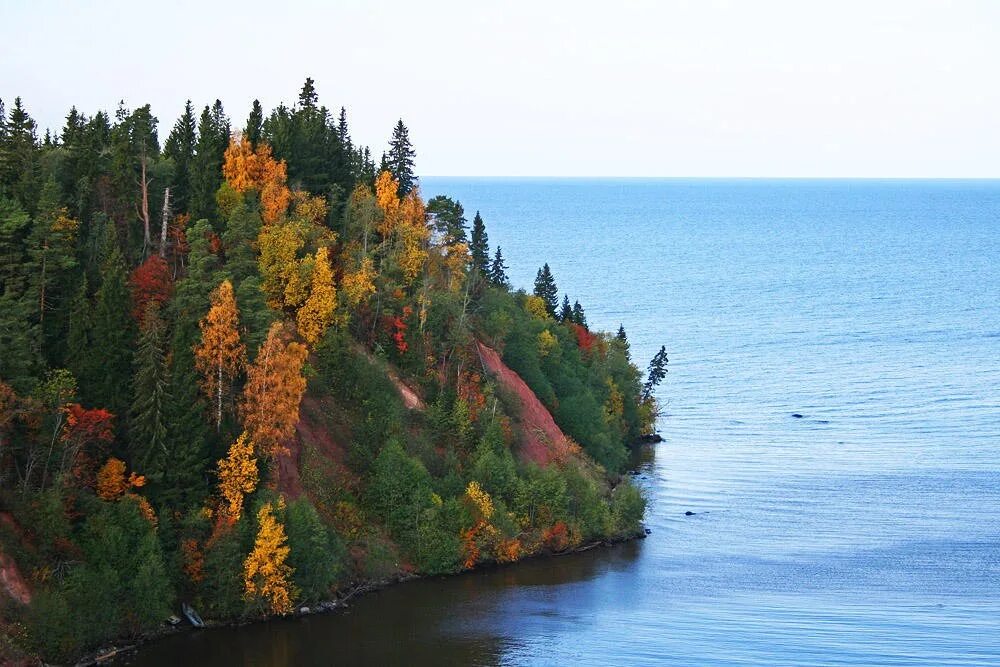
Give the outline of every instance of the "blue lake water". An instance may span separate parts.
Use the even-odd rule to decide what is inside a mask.
[[[663,343],[670,353],[669,374],[661,389],[663,441],[642,465],[637,476],[649,493],[648,539],[631,544],[447,579],[415,582],[360,599],[349,612],[186,636],[153,646],[135,658],[144,664],[166,664],[180,656],[194,664],[297,665],[301,664],[862,665],[1000,665],[1000,181],[543,180],[426,178],[423,195],[448,194],[484,216],[492,246],[501,244],[514,285],[530,288],[537,267],[548,261],[560,287],[582,303],[592,327],[614,330],[624,323],[635,358],[644,364]]]

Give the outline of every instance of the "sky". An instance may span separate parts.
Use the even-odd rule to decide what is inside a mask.
[[[89,114],[101,109],[113,112],[122,98],[131,109],[151,102],[164,139],[189,97],[199,109],[219,97],[236,125],[242,125],[254,97],[267,108],[294,101],[307,75],[315,80],[321,104],[347,108],[353,137],[381,154],[397,118],[403,117],[417,151],[417,173],[427,176],[935,177],[1000,177],[1000,2],[845,1],[533,2],[371,2],[190,2],[0,0],[0,98],[8,105],[18,95],[42,127],[59,128],[71,104]]]

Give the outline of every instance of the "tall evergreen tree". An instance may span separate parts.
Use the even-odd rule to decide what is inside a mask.
[[[564,294],[564,296],[559,314],[559,320],[563,322],[573,322],[573,311],[568,299],[568,295]]]
[[[621,324],[615,336],[615,340],[621,347],[627,359],[630,359],[630,345],[623,324]]]
[[[36,131],[37,126],[22,104],[20,97],[16,97],[3,133],[0,137],[0,194],[5,193],[17,201],[26,212],[30,213],[34,212],[39,190],[39,146]]]
[[[586,328],[587,327],[587,323],[583,307],[578,300],[574,302],[572,310],[572,321],[577,324]]]
[[[392,175],[399,183],[399,197],[405,196],[417,185],[417,179],[414,173],[414,160],[416,153],[410,142],[408,130],[400,118],[394,128],[390,144],[390,149],[383,161]]]
[[[221,102],[217,99],[213,106],[204,108],[199,121],[197,143],[191,171],[191,191],[190,212],[193,219],[216,219],[216,210],[215,195],[222,182],[221,169],[225,150],[228,145],[230,134],[230,123],[224,112]]]
[[[135,371],[132,380],[132,399],[129,426],[129,442],[132,467],[141,471],[155,483],[162,481],[163,473],[167,463],[167,407],[171,400],[167,390],[169,385],[165,352],[165,324],[160,314],[160,308],[158,302],[150,301],[143,316],[134,359]]]
[[[197,122],[192,104],[189,99],[185,105],[184,113],[176,122],[168,137],[164,147],[164,155],[173,161],[174,171],[171,183],[171,210],[178,212],[187,212],[190,207],[192,184],[192,170],[197,142]]]
[[[37,320],[34,315],[38,310],[31,289],[32,280],[38,269],[27,249],[27,240],[31,227],[31,219],[16,201],[0,196],[0,378],[12,385],[20,393],[28,393],[37,378],[41,376],[42,366],[38,343],[39,335]]]
[[[534,284],[534,295],[542,298],[545,303],[546,309],[550,316],[555,318],[557,314],[558,303],[558,289],[548,264],[546,263],[537,272]]]
[[[102,265],[100,287],[97,291],[93,322],[91,355],[93,359],[95,371],[89,397],[92,404],[105,408],[117,415],[126,415],[129,404],[128,398],[131,373],[133,325],[130,315],[130,302],[125,263],[118,245],[114,242]]]
[[[501,247],[497,246],[496,250],[489,272],[489,279],[491,283],[500,288],[505,289],[510,288],[509,280],[507,274],[507,267],[502,256]]]
[[[650,362],[647,372],[647,379],[643,386],[642,397],[647,400],[652,397],[652,393],[665,377],[667,373],[667,366],[668,360],[664,345],[660,349],[654,356]]]
[[[255,150],[262,137],[263,125],[264,120],[262,107],[258,99],[254,99],[244,132],[244,136]]]
[[[473,220],[470,244],[469,248],[472,261],[473,269],[485,274],[489,266],[489,248],[488,237],[484,222],[478,209]]]

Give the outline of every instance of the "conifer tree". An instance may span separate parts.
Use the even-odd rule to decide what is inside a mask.
[[[655,388],[660,384],[667,374],[667,367],[668,360],[664,345],[660,349],[654,356],[649,365],[647,372],[647,379],[643,386],[643,391],[642,396],[644,400],[650,399]]]
[[[489,278],[492,284],[503,289],[509,289],[510,285],[506,271],[508,267],[506,265],[503,258],[500,246],[497,246],[496,250],[489,272]]]
[[[244,132],[245,139],[250,142],[250,146],[255,150],[262,137],[263,125],[263,110],[259,100],[254,99]]]
[[[564,296],[558,318],[560,321],[568,323],[573,321],[573,312],[569,302],[568,295],[564,294]]]
[[[132,381],[132,400],[129,427],[129,440],[132,468],[141,470],[153,483],[161,483],[167,463],[167,406],[172,401],[168,393],[169,383],[165,353],[165,324],[160,314],[160,304],[151,300],[146,306],[137,342],[134,361],[135,372]]]
[[[399,184],[398,193],[401,198],[408,194],[416,185],[417,179],[414,173],[414,157],[417,155],[410,142],[408,130],[400,118],[393,131],[388,154],[383,156],[384,167],[388,170]]]
[[[572,310],[572,321],[577,324],[587,329],[587,323],[583,307],[578,300],[574,302]]]
[[[630,345],[623,324],[621,324],[615,336],[615,340],[620,344],[625,355],[626,359],[630,359]]]
[[[39,184],[38,162],[39,156],[39,148],[36,130],[36,124],[24,107],[20,97],[16,97],[0,139],[0,194],[6,194],[15,199],[28,214],[33,212],[38,194]]]
[[[469,250],[472,260],[473,269],[485,274],[489,266],[489,250],[488,237],[483,220],[478,209],[473,220]]]
[[[130,300],[124,260],[117,244],[113,243],[102,266],[100,287],[97,291],[91,340],[92,344],[93,370],[91,403],[106,408],[116,415],[127,414],[129,400],[128,396],[131,374],[133,323],[130,313]]]
[[[216,215],[215,194],[222,182],[221,167],[225,150],[229,142],[230,130],[229,120],[225,115],[221,102],[217,99],[213,106],[204,108],[199,121],[197,143],[191,171],[191,198],[189,211],[193,219],[207,218],[214,219]]]
[[[164,156],[173,161],[174,170],[171,182],[171,209],[177,212],[186,212],[190,210],[190,205],[192,189],[192,172],[197,142],[197,123],[191,101],[187,100],[184,112],[176,122],[168,137],[163,150]]]
[[[426,209],[431,218],[432,224],[436,232],[443,238],[445,245],[452,246],[466,241],[464,209],[460,203],[446,196],[438,195],[428,201]]]
[[[556,318],[558,304],[558,289],[548,264],[546,263],[538,271],[535,278],[533,294],[541,298],[545,301],[546,310],[551,317]]]

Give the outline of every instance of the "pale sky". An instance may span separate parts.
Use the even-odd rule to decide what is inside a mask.
[[[164,138],[189,97],[199,109],[219,97],[236,125],[241,125],[255,96],[266,107],[294,101],[306,75],[315,79],[322,104],[347,107],[354,137],[380,154],[397,117],[410,127],[420,175],[595,176],[747,176],[1000,177],[1000,2],[841,1],[691,2],[386,2],[161,2],[75,2],[0,0],[0,96],[7,105],[19,94],[41,127],[59,128],[71,104],[89,114],[100,108],[113,112],[122,97],[131,108],[150,102]]]

